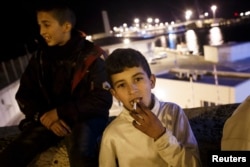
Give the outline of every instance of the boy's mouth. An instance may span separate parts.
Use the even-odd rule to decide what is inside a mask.
[[[43,36],[43,37],[46,41],[50,41],[51,39],[51,37],[46,35],[47,36]]]
[[[138,103],[143,99],[140,97],[138,98],[133,99],[130,103],[133,108],[134,112],[136,109],[137,103]]]

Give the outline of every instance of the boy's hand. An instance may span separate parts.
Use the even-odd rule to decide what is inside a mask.
[[[67,135],[72,132],[71,131],[70,127],[62,120],[59,120],[59,118],[57,114],[57,110],[56,109],[52,109],[54,110],[51,110],[42,115],[41,119],[40,117],[40,122],[48,129],[52,131],[58,136],[60,136],[62,137]]]
[[[53,133],[57,135],[58,136],[62,137],[67,135],[71,133],[71,130],[69,126],[62,120],[59,120],[55,122],[51,125],[50,130],[54,132]]]
[[[46,128],[50,129],[51,125],[60,118],[58,117],[57,113],[57,110],[56,109],[52,109],[54,110],[51,110],[45,113],[41,116],[40,121]]]
[[[160,120],[156,117],[154,113],[152,113],[150,109],[148,109],[141,101],[136,105],[138,106],[136,110],[137,111],[131,111],[130,113],[131,115],[134,119],[133,123],[134,127],[138,129],[149,136],[155,139],[156,140],[164,134],[166,130],[164,126],[162,124]]]

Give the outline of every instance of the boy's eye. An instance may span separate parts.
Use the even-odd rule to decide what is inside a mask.
[[[48,24],[44,24],[44,27],[49,27],[51,25]]]
[[[141,81],[142,79],[143,81],[143,77],[136,77],[135,80],[137,82]]]
[[[117,88],[121,88],[125,87],[125,84],[123,83],[118,85],[117,84]]]
[[[46,27],[46,28],[50,26],[50,23],[46,22],[42,22],[41,24],[38,24],[40,28],[42,27]]]

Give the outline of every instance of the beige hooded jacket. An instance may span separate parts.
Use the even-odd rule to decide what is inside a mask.
[[[250,96],[248,96],[239,106],[234,112],[231,117],[228,118],[224,125],[223,132],[223,134],[221,144],[221,150],[232,150],[230,151],[250,150]]]

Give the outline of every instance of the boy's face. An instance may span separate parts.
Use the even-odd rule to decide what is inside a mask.
[[[125,107],[129,110],[133,110],[133,103],[137,100],[142,100],[143,103],[148,107],[151,103],[151,89],[154,88],[155,84],[155,77],[153,74],[149,79],[145,71],[140,67],[133,67],[131,68],[126,68],[123,72],[115,74],[111,76],[113,87],[111,90],[111,92],[116,99],[122,102]]]
[[[38,24],[40,27],[40,34],[45,40],[48,45],[49,46],[53,46],[57,45],[61,46],[65,44],[69,39],[70,38],[71,24],[70,24],[67,22],[62,25],[59,24],[58,20],[55,19],[52,12],[45,12],[41,11],[37,13],[37,18]]]

